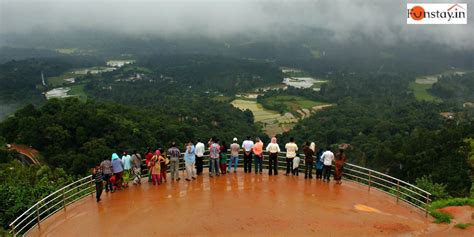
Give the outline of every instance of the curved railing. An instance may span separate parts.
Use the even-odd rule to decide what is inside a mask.
[[[15,235],[28,232],[32,228],[37,225],[40,229],[41,222],[47,218],[60,210],[66,211],[66,207],[70,204],[88,195],[92,195],[95,190],[91,174],[63,187],[45,197],[36,203],[18,217],[9,225],[11,229],[10,233]]]
[[[67,206],[88,195],[92,198],[95,191],[94,181],[90,175],[63,187],[47,196],[36,203],[23,213],[10,224],[10,233],[15,236],[19,234],[26,234],[30,230],[36,226],[41,229],[41,222],[58,211],[66,211]],[[431,200],[431,194],[428,192],[404,181],[374,170],[348,163],[344,165],[344,174],[343,176],[345,180],[352,181],[366,186],[369,191],[374,188],[395,197],[397,201],[401,200],[423,211],[427,216],[428,212],[427,208]],[[278,157],[278,169],[282,170],[286,169],[286,162],[285,153],[281,152]],[[268,168],[268,155],[264,155],[263,168]],[[207,154],[204,159],[204,167],[209,168],[209,157]],[[180,158],[179,169],[184,170],[185,168],[183,159]],[[239,167],[243,167],[243,155],[239,155]],[[304,169],[303,161],[299,167]],[[146,169],[143,169],[143,173],[146,173]]]

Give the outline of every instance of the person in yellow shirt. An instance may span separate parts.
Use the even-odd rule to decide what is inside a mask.
[[[258,138],[256,138],[256,142],[253,147],[252,150],[255,156],[254,158],[255,164],[255,171],[256,175],[258,173],[262,174],[263,153],[263,142]]]
[[[163,158],[161,155],[161,152],[158,150],[156,150],[155,154],[152,158],[151,160],[151,164],[152,184],[155,185],[159,185],[161,182],[161,176],[160,178],[161,170],[161,163],[160,163]]]
[[[284,175],[288,176],[292,170],[293,168],[293,160],[296,156],[296,151],[298,151],[298,147],[294,141],[294,137],[290,137],[290,142],[285,145],[286,153],[286,161],[287,165],[286,170],[286,174]]]

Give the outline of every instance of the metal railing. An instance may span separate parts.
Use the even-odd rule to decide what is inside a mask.
[[[9,225],[11,229],[10,233],[14,235],[25,233],[35,226],[40,228],[41,222],[55,213],[61,210],[66,211],[67,206],[88,195],[92,195],[95,190],[91,174],[63,187],[60,189],[50,194],[37,202],[18,217]]]
[[[91,174],[63,187],[45,197],[36,203],[14,220],[10,225],[10,233],[15,236],[25,234],[34,227],[41,228],[41,223],[46,219],[55,213],[62,210],[66,212],[67,206],[89,195],[93,199],[93,195],[95,191],[95,184]],[[346,180],[358,183],[367,186],[368,191],[374,188],[387,194],[395,197],[397,201],[401,200],[406,203],[423,211],[427,217],[428,213],[428,206],[431,201],[431,195],[430,193],[411,184],[383,173],[363,167],[348,163],[345,163],[343,177]],[[286,170],[286,161],[285,152],[278,153],[277,166],[279,170]],[[209,155],[206,155],[203,160],[203,168],[209,168]],[[268,170],[268,155],[264,155],[263,168]],[[243,155],[239,153],[239,160],[238,167],[243,167]],[[180,159],[179,166],[179,170],[185,170],[184,160]],[[303,158],[299,168],[304,170]],[[141,172],[145,175],[147,171],[145,167]],[[254,162],[252,161],[252,169],[254,169]]]

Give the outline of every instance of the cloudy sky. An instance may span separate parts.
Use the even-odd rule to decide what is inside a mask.
[[[23,33],[36,30],[95,29],[106,29],[120,32],[138,34],[143,33],[167,36],[174,35],[202,35],[212,37],[227,36],[236,34],[287,35],[300,29],[311,27],[323,28],[335,33],[336,40],[345,40],[355,33],[362,33],[366,36],[388,44],[400,42],[420,41],[429,40],[460,49],[474,49],[474,26],[473,15],[474,3],[471,7],[472,1],[428,1],[432,2],[468,2],[468,25],[406,25],[406,1],[394,0],[320,0],[303,1],[299,0],[221,0],[209,1],[197,0],[193,1],[133,0],[0,0],[0,33]],[[428,2],[420,0],[407,2]]]

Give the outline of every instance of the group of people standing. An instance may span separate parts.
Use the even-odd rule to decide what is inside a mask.
[[[128,152],[124,151],[121,159],[116,152],[112,154],[111,159],[106,159],[96,165],[92,172],[92,177],[96,184],[96,198],[98,203],[103,189],[103,183],[105,180],[105,186],[106,192],[114,192],[123,188],[128,188],[131,176],[133,181],[134,185],[141,184],[141,177],[142,157],[137,151],[133,151],[132,155],[128,154]]]
[[[268,155],[268,175],[278,175],[278,155],[281,151],[276,138],[272,137],[265,150],[263,142],[257,137],[254,142],[249,135],[240,146],[236,137],[228,148],[225,142],[213,137],[208,141],[209,161],[209,175],[212,177],[230,173],[233,166],[233,172],[236,173],[239,160],[239,152],[243,150],[244,173],[251,173],[253,160],[255,168],[255,174],[262,174],[263,170],[264,150]],[[185,181],[191,181],[203,173],[203,162],[206,150],[205,145],[199,140],[195,146],[191,141],[186,144],[183,155],[174,142],[171,143],[170,147],[165,153],[163,149],[158,149],[153,152],[150,148],[145,154],[145,164],[147,168],[148,181],[154,185],[159,185],[167,181],[168,165],[171,181],[179,181],[179,159],[183,156],[186,173]],[[130,155],[125,150],[121,158],[114,152],[111,158],[104,160],[93,169],[92,176],[96,183],[96,198],[99,203],[104,181],[106,192],[114,192],[123,188],[127,188],[131,178],[134,185],[141,185],[142,163],[142,157],[136,150]],[[313,165],[316,169],[316,178],[328,182],[330,181],[331,168],[333,163],[335,164],[334,179],[337,184],[341,183],[343,167],[347,159],[344,151],[348,144],[341,145],[335,155],[330,149],[317,148],[314,142],[305,142],[302,149],[304,155],[305,179],[313,179]],[[285,146],[286,154],[286,175],[299,176],[299,170],[301,159],[298,153],[298,146],[292,136]],[[227,155],[230,150],[230,156]]]

